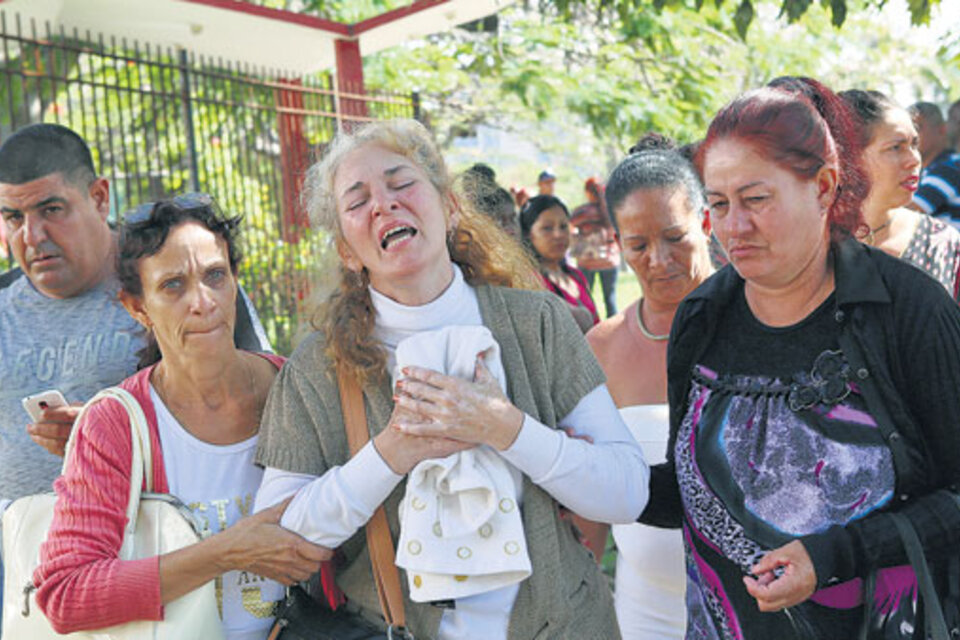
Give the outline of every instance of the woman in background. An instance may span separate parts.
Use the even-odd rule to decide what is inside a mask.
[[[563,202],[554,196],[539,195],[531,198],[521,210],[520,221],[522,239],[538,261],[541,277],[547,288],[566,302],[579,326],[585,332],[598,322],[599,318],[585,278],[581,271],[568,263],[567,254],[571,241],[571,227],[569,211]]]
[[[848,90],[839,94],[854,110],[858,119],[860,142],[863,148],[863,161],[872,187],[863,207],[864,221],[869,228],[860,235],[860,240],[917,266],[939,281],[956,300],[958,293],[958,270],[960,266],[960,232],[944,221],[906,208],[917,188],[921,166],[917,133],[909,113],[883,94],[876,91]]]
[[[588,290],[592,290],[596,276],[600,279],[605,310],[608,318],[616,314],[616,288],[617,274],[620,263],[620,253],[616,238],[616,228],[608,212],[604,196],[604,186],[596,176],[586,180],[584,188],[587,202],[576,208],[571,215],[571,222],[575,231],[571,253],[586,280]]]
[[[666,357],[668,332],[680,302],[712,273],[704,211],[705,203],[701,186],[692,165],[675,150],[650,150],[630,155],[615,168],[608,181],[606,198],[619,230],[619,242],[625,262],[635,271],[642,288],[642,297],[611,318],[599,323],[586,336],[607,376],[607,384],[623,418],[642,447],[648,463],[656,465],[665,461],[669,430]],[[622,637],[626,640],[684,638],[685,616],[684,600],[685,578],[682,538],[680,531],[635,524],[612,526],[618,551],[616,568],[615,603]]]
[[[461,174],[458,178],[459,190],[472,204],[477,211],[489,216],[511,237],[519,240],[520,234],[518,219],[514,200],[508,191],[498,184],[494,170],[486,164],[476,163]]]

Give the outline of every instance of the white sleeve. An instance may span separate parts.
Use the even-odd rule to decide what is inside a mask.
[[[283,471],[275,468],[266,468],[255,503],[255,511],[261,511],[295,494],[281,520],[281,525],[315,543],[330,548],[337,548],[368,521],[378,506],[383,503],[403,477],[393,472],[379,454],[371,441],[344,465],[331,468],[320,477]]]
[[[559,427],[570,428],[578,435],[592,437],[593,443],[569,437],[562,431],[550,428],[527,415],[516,440],[511,447],[501,453],[504,458],[523,472],[564,506],[581,516],[595,521],[613,523],[633,523],[645,508],[648,498],[649,469],[642,452],[619,413],[605,385],[601,385],[582,398],[573,410],[559,421]]]

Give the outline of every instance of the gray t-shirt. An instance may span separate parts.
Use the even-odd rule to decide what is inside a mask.
[[[77,297],[66,299],[53,299],[42,294],[17,270],[0,276],[0,501],[51,490],[52,481],[60,474],[62,459],[49,453],[30,439],[25,426],[32,421],[20,403],[23,397],[52,389],[60,390],[68,402],[84,402],[100,390],[116,384],[134,373],[137,368],[137,353],[145,344],[145,332],[120,303],[117,297],[119,281],[112,279]],[[235,338],[238,347],[252,351],[271,351],[253,306],[242,290],[238,296]]]
[[[118,282],[112,279],[77,297],[66,299],[53,299],[42,294],[22,275],[0,291],[0,498],[14,499],[26,495],[50,490],[52,481],[59,475],[63,459],[49,453],[30,439],[25,427],[32,420],[20,404],[23,397],[51,389],[59,389],[69,402],[84,402],[100,390],[121,381],[136,370],[136,352],[145,345],[145,332],[117,300]]]

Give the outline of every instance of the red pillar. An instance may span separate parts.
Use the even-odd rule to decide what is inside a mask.
[[[309,219],[302,207],[299,196],[303,180],[309,161],[309,148],[304,131],[304,98],[301,89],[303,81],[280,79],[279,83],[291,88],[277,90],[277,99],[279,115],[278,128],[281,146],[281,165],[283,196],[282,208],[282,234],[285,241],[295,243],[299,241],[302,230],[309,227]]]
[[[342,93],[358,95],[364,94],[363,64],[358,40],[337,39],[335,44],[338,90]],[[361,99],[341,96],[338,107],[342,115],[346,116],[349,124],[349,116],[368,117],[367,103]]]

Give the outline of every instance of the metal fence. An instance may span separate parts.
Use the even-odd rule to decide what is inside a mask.
[[[112,214],[116,219],[133,206],[185,191],[209,192],[226,212],[244,215],[242,242],[245,257],[240,277],[279,352],[288,351],[307,289],[316,253],[327,246],[322,234],[311,230],[298,201],[302,176],[315,150],[331,139],[338,127],[352,122],[419,115],[417,96],[379,93],[346,93],[336,88],[329,75],[296,78],[282,72],[196,56],[187,51],[166,49],[94,34],[51,30],[50,25],[22,24],[18,15],[0,11],[0,138],[31,122],[56,122],[71,127],[88,141],[100,172],[112,182]],[[0,243],[0,270],[13,265],[6,248]]]

